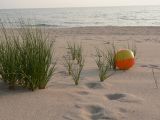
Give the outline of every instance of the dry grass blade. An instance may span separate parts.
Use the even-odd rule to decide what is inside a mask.
[[[156,88],[160,88],[158,86],[158,82],[156,77],[155,76],[154,68],[152,68],[152,72],[153,78],[155,82]]]
[[[129,42],[128,43],[128,49],[130,49],[133,53],[136,58],[137,51],[137,47],[135,41],[132,41],[131,46]]]
[[[95,61],[97,65],[98,68],[100,69],[103,63],[102,60],[103,62],[102,58],[103,60],[103,56],[100,50],[98,49],[96,49],[96,57]]]

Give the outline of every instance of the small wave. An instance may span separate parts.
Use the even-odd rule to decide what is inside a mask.
[[[104,24],[104,22],[94,22],[95,25],[102,24]]]
[[[55,25],[43,24],[32,24],[28,25],[25,26],[29,26],[40,27],[61,27],[63,26]]]
[[[66,24],[84,24],[81,22],[77,22],[71,21],[73,22],[63,22]]]
[[[119,17],[119,19],[124,20],[136,20],[149,21],[155,20],[157,19],[147,18],[133,18],[123,17]]]
[[[52,26],[48,24],[34,24],[36,25],[32,25],[35,26]]]
[[[42,26],[49,27],[60,27],[58,25],[54,25],[44,24],[36,24],[31,26],[44,27]]]

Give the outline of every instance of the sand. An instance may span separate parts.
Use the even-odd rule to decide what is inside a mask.
[[[51,38],[56,38],[55,47],[56,51],[56,55],[58,58],[57,71],[44,90],[37,90],[33,92],[26,90],[18,89],[14,91],[8,91],[7,86],[0,82],[0,120],[160,120],[160,88],[156,90],[156,88],[152,74],[152,68],[154,68],[155,74],[159,83],[160,63],[160,57],[159,53],[160,49],[160,27],[84,27],[82,28],[49,28],[48,30],[52,33]],[[126,48],[128,43],[135,42],[137,47],[136,64],[134,67],[127,71],[118,71],[106,80],[103,82],[99,82],[98,71],[94,58],[95,52],[95,47],[103,48],[114,42],[119,48]],[[84,48],[84,52],[86,61],[81,77],[79,86],[75,86],[71,77],[67,76],[63,63],[62,57],[66,54],[66,50],[67,46],[66,41],[70,41],[81,42]]]

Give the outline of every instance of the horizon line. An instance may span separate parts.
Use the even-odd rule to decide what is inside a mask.
[[[160,5],[115,5],[111,6],[79,6],[75,7],[73,6],[59,7],[32,7],[28,8],[30,7],[20,8],[16,7],[18,8],[0,8],[0,10],[6,10],[19,9],[57,9],[70,8],[99,8],[112,7],[138,7],[145,6],[143,7],[156,6],[160,6]]]

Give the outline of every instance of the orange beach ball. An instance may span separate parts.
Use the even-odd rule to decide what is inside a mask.
[[[125,50],[121,50],[116,53],[115,60],[116,66],[121,70],[127,70],[132,67],[135,63],[135,60],[134,55],[132,51],[127,49],[123,49]]]

